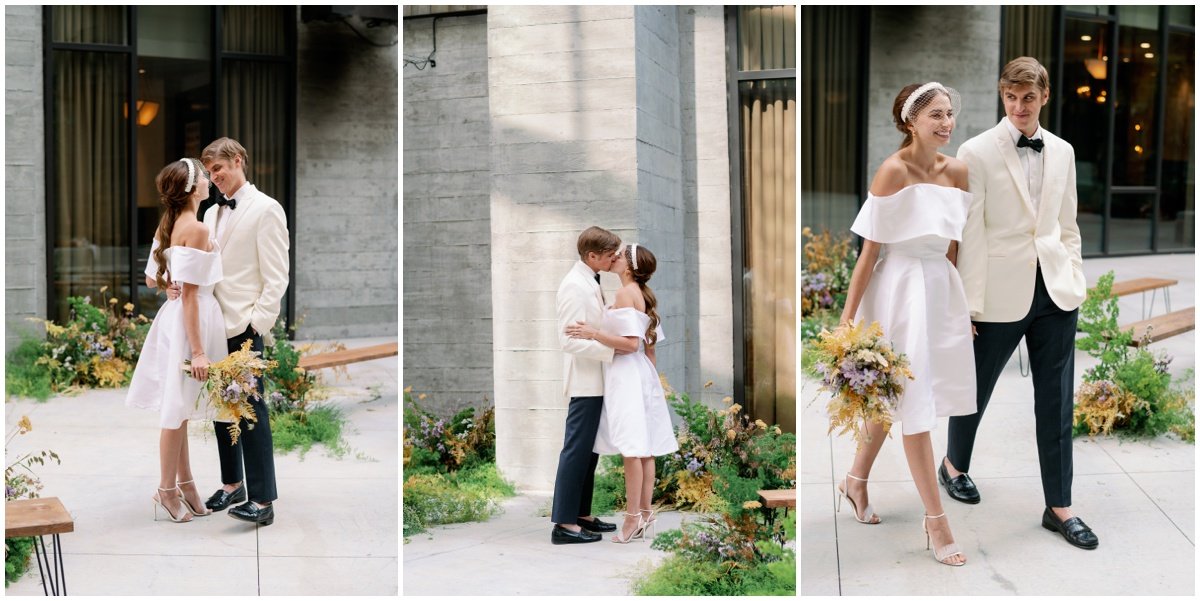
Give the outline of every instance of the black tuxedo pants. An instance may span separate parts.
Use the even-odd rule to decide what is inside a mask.
[[[568,409],[563,447],[560,454],[555,483],[551,519],[555,524],[576,524],[578,517],[591,515],[591,509],[595,472],[599,457],[593,450],[603,406],[603,396],[572,397]]]
[[[1073,399],[1075,334],[1078,310],[1063,311],[1050,299],[1039,265],[1032,305],[1027,315],[1020,321],[1004,323],[974,322],[978,333],[974,341],[977,388],[977,413],[949,418],[947,456],[954,467],[963,472],[969,471],[973,447],[978,427],[999,376],[1023,336],[1025,337],[1034,389],[1034,408],[1037,446],[1046,507],[1067,507],[1071,506]],[[1006,447],[1024,444],[1025,440],[1006,440]]]
[[[243,481],[243,472],[249,500],[264,504],[274,501],[277,497],[276,482],[273,458],[273,446],[269,418],[269,409],[264,398],[264,377],[258,380],[259,399],[251,401],[257,419],[251,430],[249,421],[242,419],[239,440],[236,445],[232,444],[232,438],[228,430],[229,423],[214,421],[221,468],[221,478],[223,484],[236,484]],[[252,340],[251,349],[262,354],[264,347],[263,339],[249,325],[244,333],[227,340],[228,352],[238,351],[246,339]]]

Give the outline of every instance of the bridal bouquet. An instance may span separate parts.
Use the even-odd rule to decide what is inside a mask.
[[[907,380],[913,379],[906,356],[895,352],[888,341],[883,338],[881,326],[876,321],[866,326],[864,322],[841,325],[831,332],[827,330],[822,331],[814,346],[816,357],[816,370],[822,375],[822,388],[834,394],[827,407],[830,418],[829,432],[839,429],[838,434],[851,433],[860,445],[864,442],[859,425],[860,420],[880,422],[888,432],[892,423],[892,416]]]
[[[200,395],[196,401],[198,406],[201,398],[206,398],[216,411],[214,421],[229,422],[228,429],[232,439],[232,444],[237,444],[241,431],[240,423],[242,419],[248,420],[248,429],[252,429],[257,419],[250,399],[259,398],[257,386],[259,378],[267,371],[275,367],[275,362],[262,359],[257,351],[250,351],[251,341],[247,339],[239,350],[210,365],[208,369],[208,379],[203,383]],[[191,373],[191,361],[186,359],[181,367],[187,374]]]

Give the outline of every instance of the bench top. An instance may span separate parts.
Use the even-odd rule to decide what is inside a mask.
[[[57,497],[46,498],[26,499],[7,501],[5,509],[6,538],[34,536],[74,532],[74,520]]]
[[[1171,286],[1177,284],[1178,280],[1146,277],[1118,282],[1114,282],[1112,286],[1112,294],[1117,297]]]
[[[779,490],[761,490],[757,491],[759,496],[763,499],[765,507],[769,508],[786,507],[796,507],[796,489],[783,489]]]
[[[1149,327],[1153,326],[1149,342],[1154,342],[1195,329],[1195,311],[1193,306],[1184,309],[1145,320],[1139,321],[1122,328],[1122,330],[1131,330],[1133,335],[1132,346],[1140,346],[1141,339]]]
[[[398,355],[398,342],[392,342],[383,344],[305,356],[301,357],[297,366],[306,370],[312,370],[338,366],[363,361]]]

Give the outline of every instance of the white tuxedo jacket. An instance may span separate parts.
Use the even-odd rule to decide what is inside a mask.
[[[1030,311],[1039,261],[1048,293],[1057,306],[1066,311],[1076,309],[1086,297],[1086,283],[1082,268],[1080,231],[1076,221],[1077,201],[1075,160],[1073,146],[1043,128],[1043,177],[1040,200],[1036,212],[1031,200],[1026,179],[1013,138],[1002,120],[997,126],[965,142],[956,155],[968,165],[970,191],[973,196],[958,253],[957,266],[963,281],[972,320],[984,322],[1012,322],[1021,320]]]
[[[224,317],[227,339],[240,335],[249,324],[263,337],[266,344],[273,344],[271,332],[280,311],[281,301],[289,282],[289,239],[285,213],[279,203],[246,182],[246,193],[238,192],[237,209],[227,212],[225,218],[229,221],[218,228],[219,205],[214,205],[205,213],[203,221],[217,237],[225,278],[215,285],[214,293]]]
[[[582,321],[599,328],[604,309],[600,286],[594,279],[594,273],[583,261],[577,261],[563,279],[557,291],[556,308],[559,344],[565,354],[563,364],[563,393],[566,398],[586,396],[602,396],[604,392],[604,374],[605,364],[611,364],[615,350],[597,341],[571,338],[565,334],[566,326]]]

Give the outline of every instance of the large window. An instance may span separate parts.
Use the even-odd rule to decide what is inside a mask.
[[[730,56],[731,177],[734,220],[735,370],[735,393],[752,416],[793,429],[796,415],[796,196],[796,26],[795,6],[729,8],[727,34],[736,55]]]
[[[61,321],[69,316],[68,297],[108,295],[122,304],[132,301],[136,311],[152,316],[165,298],[146,287],[142,275],[161,212],[154,180],[162,165],[186,156],[197,157],[209,142],[219,136],[235,137],[247,147],[250,157],[248,180],[282,203],[291,222],[294,193],[294,103],[295,9],[286,7],[114,6],[52,6],[44,9],[46,55],[47,143],[48,316]],[[291,290],[284,300],[284,314],[291,318]]]
[[[1085,255],[1115,255],[1195,249],[1194,130],[1194,6],[1116,6],[1096,5],[1056,7],[1005,7],[1002,62],[1023,54],[1037,57],[1051,69],[1051,119],[1042,123],[1071,143],[1075,148],[1079,206],[1078,217]]]

